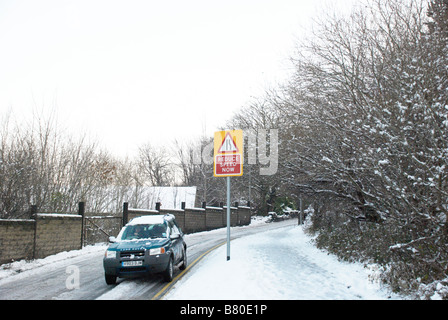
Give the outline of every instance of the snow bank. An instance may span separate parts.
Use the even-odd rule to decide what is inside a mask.
[[[80,256],[84,256],[88,254],[96,254],[100,252],[104,252],[108,246],[105,244],[98,244],[84,247],[83,249],[70,251],[61,252],[57,254],[53,255],[47,257],[42,259],[28,260],[22,260],[0,265],[0,284],[4,283],[9,278],[13,276],[21,274],[22,272],[36,269],[63,261],[67,259],[76,257]]]
[[[226,247],[222,246],[213,252],[188,274],[174,286],[164,299],[169,300],[194,300],[198,299],[207,300],[289,300],[312,299],[326,300],[363,299],[378,300],[391,298],[390,294],[380,288],[379,284],[369,280],[369,271],[360,264],[352,264],[338,261],[337,258],[318,249],[310,243],[310,238],[305,235],[299,225],[261,233],[232,241],[231,246],[231,260],[226,262]]]

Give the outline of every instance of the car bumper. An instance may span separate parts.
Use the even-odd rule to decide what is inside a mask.
[[[131,277],[148,274],[159,273],[165,271],[168,265],[170,255],[167,252],[166,254],[154,255],[153,256],[149,255],[144,257],[144,259],[134,259],[136,260],[127,259],[111,258],[113,259],[104,258],[103,261],[104,270],[106,275],[115,276],[122,278]],[[123,266],[123,262],[128,262],[131,261],[142,261],[141,265],[135,266]]]

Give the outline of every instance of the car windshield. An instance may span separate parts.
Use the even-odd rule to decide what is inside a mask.
[[[135,225],[130,225],[125,227],[122,231],[118,237],[118,240],[133,240],[146,239],[163,238],[167,238],[167,228],[165,224],[139,224]]]

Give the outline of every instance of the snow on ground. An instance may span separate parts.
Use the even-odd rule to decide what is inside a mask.
[[[222,246],[210,254],[173,287],[171,291],[163,298],[167,300],[223,300],[227,299],[236,300],[298,300],[302,299],[319,300],[349,300],[366,299],[370,300],[395,299],[401,299],[380,288],[379,284],[371,281],[372,271],[365,268],[360,264],[347,263],[339,261],[336,257],[318,249],[311,243],[309,238],[298,225],[269,231],[231,241],[231,260],[226,262],[226,245]]]
[[[25,271],[30,271],[25,274],[30,276],[30,272],[41,272],[40,267],[49,267],[70,258],[73,258],[90,254],[97,254],[106,250],[106,244],[99,244],[97,245],[93,245],[87,246],[80,250],[66,251],[40,259],[30,260],[22,260],[0,265],[0,285],[6,281],[13,276],[18,276]],[[13,278],[17,280],[17,277]]]

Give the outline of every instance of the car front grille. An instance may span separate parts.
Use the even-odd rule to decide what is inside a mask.
[[[144,258],[145,254],[145,251],[143,250],[139,250],[141,251],[128,251],[120,252],[120,258],[128,259],[132,259],[136,258],[139,259]]]

